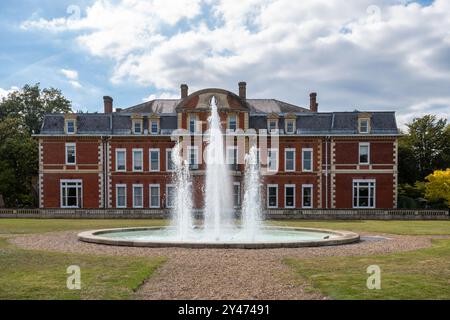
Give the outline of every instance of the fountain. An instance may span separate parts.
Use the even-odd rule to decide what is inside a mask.
[[[189,164],[187,160],[183,159],[182,144],[179,140],[172,152],[172,158],[175,168],[173,179],[175,186],[173,218],[169,227],[134,228],[99,230],[83,232],[78,235],[79,240],[94,243],[127,246],[160,247],[221,248],[268,248],[334,245],[359,241],[359,235],[352,232],[302,228],[272,227],[262,225],[260,172],[257,160],[257,146],[251,146],[249,152],[245,157],[245,170],[244,197],[241,216],[241,226],[237,223],[232,205],[231,185],[231,179],[229,170],[225,160],[223,135],[216,98],[213,96],[211,100],[211,114],[208,120],[209,129],[206,134],[208,141],[206,152],[206,162],[205,203],[203,224],[198,225],[194,223],[193,214],[191,179]]]

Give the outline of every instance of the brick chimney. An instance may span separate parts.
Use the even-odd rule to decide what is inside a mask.
[[[246,84],[247,86],[246,82],[239,82],[239,95],[242,99],[246,99]]]
[[[186,84],[182,84],[181,87],[181,99],[186,98],[188,95],[188,85]]]
[[[313,92],[314,93],[310,93],[310,110],[313,112],[318,112],[318,106],[319,104],[317,102],[317,93]]]
[[[113,109],[113,98],[112,98],[109,96],[105,96],[103,97],[104,103],[104,113],[112,113]]]

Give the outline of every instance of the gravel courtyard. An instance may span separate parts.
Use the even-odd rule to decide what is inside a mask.
[[[99,255],[120,256],[149,256],[154,257],[163,256],[168,258],[167,262],[159,269],[157,274],[141,286],[137,293],[138,297],[145,299],[328,299],[326,297],[307,289],[309,285],[306,281],[300,281],[295,276],[292,270],[281,261],[285,258],[310,258],[324,256],[339,256],[374,255],[413,250],[431,246],[431,236],[413,236],[383,235],[386,239],[371,241],[364,241],[354,244],[330,247],[287,249],[265,249],[259,250],[225,249],[135,248],[110,246],[85,243],[78,241],[76,236],[78,232],[74,231],[58,232],[10,237],[9,241],[22,248],[71,253],[83,253]],[[360,233],[362,237],[367,236],[381,235],[372,233]]]

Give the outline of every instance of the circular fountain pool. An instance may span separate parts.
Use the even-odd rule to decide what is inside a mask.
[[[212,238],[204,233],[203,229],[194,229],[184,238],[177,237],[176,229],[169,227],[150,227],[146,228],[130,228],[98,230],[83,232],[78,235],[78,239],[85,242],[120,246],[143,247],[173,247],[196,248],[232,248],[253,249],[272,248],[325,246],[346,244],[359,241],[359,235],[351,232],[320,229],[277,227],[263,227],[254,237],[250,238],[238,228],[231,228],[225,232],[218,238]]]

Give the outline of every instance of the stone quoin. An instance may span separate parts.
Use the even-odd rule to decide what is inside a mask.
[[[263,170],[261,193],[264,207],[268,209],[339,208],[397,208],[398,131],[394,112],[319,112],[318,93],[310,93],[310,107],[301,107],[274,99],[247,99],[247,83],[239,82],[237,94],[221,89],[205,89],[189,94],[187,84],[181,85],[180,99],[157,99],[127,108],[113,108],[113,98],[104,96],[104,113],[62,114],[49,114],[45,116],[40,134],[34,136],[39,140],[39,202],[41,208],[145,208],[164,209],[172,207],[172,174],[171,151],[177,138],[183,140],[183,154],[190,163],[193,180],[193,207],[200,210],[204,207],[203,185],[206,165],[202,154],[207,143],[203,138],[206,131],[211,99],[216,99],[227,144],[225,148],[233,181],[233,200],[236,211],[241,207],[244,177],[244,157],[254,136],[251,129],[258,133],[259,161]],[[262,144],[262,137],[267,137],[267,143]]]

